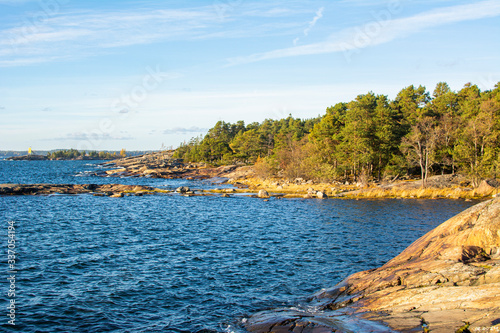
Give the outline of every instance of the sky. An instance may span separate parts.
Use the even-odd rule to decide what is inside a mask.
[[[289,1],[274,0],[142,1],[0,0],[0,150],[41,150],[73,148],[87,150],[157,150],[163,147],[175,147],[195,136],[203,135],[219,120],[248,123],[291,116],[306,119],[323,115],[327,107],[354,99],[358,95],[372,92],[394,98],[401,89],[410,85],[424,85],[431,93],[438,82],[447,82],[452,90],[458,91],[468,82],[478,85],[481,90],[490,90],[500,79],[500,0],[330,0]]]

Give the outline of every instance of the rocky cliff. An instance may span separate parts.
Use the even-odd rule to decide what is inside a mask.
[[[281,310],[258,313],[247,321],[247,329],[252,332],[385,332],[393,330],[400,332],[420,332],[427,328],[434,332],[481,332],[500,332],[500,197],[479,204],[470,208],[445,222],[416,241],[400,254],[380,268],[353,274],[333,288],[319,292],[311,298],[311,307],[321,311],[306,312]]]

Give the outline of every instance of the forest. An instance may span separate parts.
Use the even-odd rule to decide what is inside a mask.
[[[468,176],[475,187],[484,178],[497,178],[497,168],[500,164],[500,82],[491,90],[481,91],[476,84],[467,83],[459,92],[452,91],[447,83],[439,82],[431,94],[424,86],[409,86],[401,90],[392,101],[385,95],[376,95],[372,92],[360,95],[350,102],[342,102],[328,108],[323,116],[305,120],[289,117],[279,120],[267,119],[260,123],[245,124],[242,120],[234,124],[220,121],[204,136],[196,137],[180,145],[173,156],[192,162],[205,162],[212,165],[235,164],[254,164],[258,176],[262,178],[281,177],[292,179],[299,177],[318,181],[347,180],[365,183],[393,177],[420,176],[424,185],[429,176],[436,174],[452,174],[458,172]]]

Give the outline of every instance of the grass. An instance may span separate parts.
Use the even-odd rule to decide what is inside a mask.
[[[434,188],[401,188],[395,187],[390,189],[386,189],[380,188],[363,190],[352,194],[347,193],[346,197],[369,198],[394,198],[417,199],[478,199],[483,197],[478,195],[473,191],[466,191],[455,188],[446,188],[442,189]]]
[[[417,199],[463,199],[467,200],[487,198],[500,193],[500,188],[486,195],[479,193],[474,189],[456,186],[445,188],[424,188],[416,187],[412,181],[404,181],[397,185],[389,188],[380,187],[373,184],[364,188],[360,188],[354,185],[338,185],[325,183],[315,184],[296,184],[292,183],[286,184],[282,179],[262,180],[253,178],[237,181],[246,184],[250,188],[237,191],[253,193],[261,189],[267,190],[270,194],[275,193],[282,193],[288,198],[295,197],[293,198],[302,197],[308,193],[309,188],[326,193],[330,198],[335,197],[349,199],[377,199],[394,198]]]

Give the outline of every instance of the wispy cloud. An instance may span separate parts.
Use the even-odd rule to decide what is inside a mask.
[[[309,25],[304,31],[304,36],[308,36],[309,33],[312,28],[316,25],[317,21],[323,17],[323,15],[324,7],[322,7],[316,12],[316,16],[313,19],[309,24]]]
[[[163,133],[164,134],[170,135],[171,134],[179,134],[198,133],[203,133],[208,131],[209,130],[205,128],[201,128],[193,126],[194,127],[187,128],[177,127],[169,129],[164,130]]]
[[[59,141],[63,140],[80,141],[102,141],[123,140],[133,140],[134,138],[130,136],[113,136],[107,133],[97,134],[94,133],[90,134],[83,132],[78,132],[74,133],[69,133],[64,136],[48,139],[46,140],[51,141]]]
[[[0,66],[15,66],[63,59],[69,57],[81,57],[82,53],[94,54],[100,50],[133,45],[145,44],[161,40],[172,40],[196,36],[209,21],[214,20],[208,13],[202,11],[188,10],[154,10],[135,13],[127,12],[103,13],[85,12],[62,15],[62,14],[46,17],[42,22],[31,22],[27,19],[23,25],[0,31],[0,43],[2,50],[0,54]]]
[[[277,18],[298,16],[299,10],[285,9],[258,3],[246,3],[232,13],[232,18],[221,22],[212,5],[182,9],[141,9],[131,8],[126,10],[101,12],[91,11],[82,11],[65,12],[64,7],[50,15],[43,15],[43,20],[35,20],[28,16],[20,25],[0,30],[0,67],[22,66],[39,63],[92,56],[106,53],[115,48],[171,41],[222,38],[235,38],[276,34],[296,28],[299,24],[285,24]],[[248,21],[241,18],[253,18],[260,17],[259,23],[249,26]]]
[[[438,26],[464,21],[500,16],[500,2],[493,0],[485,0],[472,4],[451,6],[429,11],[409,17],[397,19],[391,19],[383,21],[373,21],[361,26],[357,26],[342,30],[329,36],[327,40],[321,42],[281,49],[234,58],[228,59],[228,66],[243,64],[279,58],[298,56],[351,51],[390,42],[398,38],[402,38]]]
[[[0,0],[0,5],[18,5],[23,4],[27,2],[35,1],[37,0]]]
[[[317,21],[321,19],[323,16],[324,7],[322,7],[316,12],[315,16],[312,21],[310,21],[306,29],[304,29],[303,34],[307,37],[312,28],[316,25]],[[296,45],[300,39],[300,37],[298,37],[294,39],[293,44]]]

